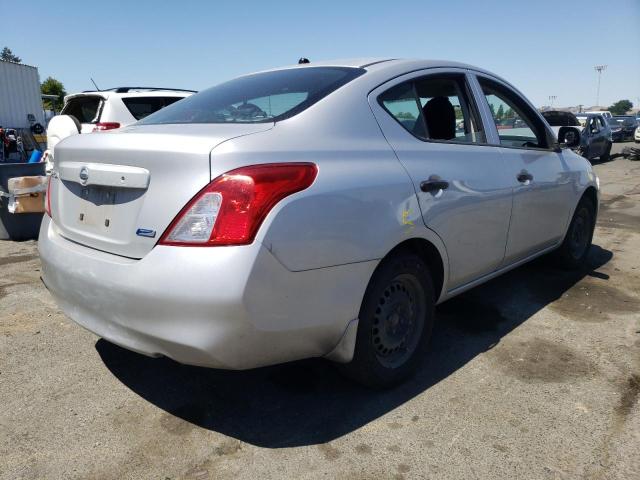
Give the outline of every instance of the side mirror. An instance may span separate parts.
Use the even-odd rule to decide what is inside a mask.
[[[558,136],[558,141],[561,148],[574,148],[580,146],[580,133],[578,129],[574,127],[563,126],[559,129]]]

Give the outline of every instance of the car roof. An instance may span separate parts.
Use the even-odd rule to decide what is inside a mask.
[[[452,68],[469,70],[487,75],[501,81],[520,93],[518,89],[509,82],[492,72],[475,66],[455,61],[434,59],[429,60],[423,59],[411,59],[372,57],[314,61],[307,63],[290,65],[249,73],[237,78],[263,73],[302,68],[327,67],[339,67],[362,68],[368,73],[357,78],[354,82],[365,82],[372,88],[392,78],[416,71],[439,68]]]
[[[298,68],[310,68],[322,66],[327,67],[340,67],[363,68],[369,71],[400,70],[406,69],[407,71],[431,68],[463,68],[487,73],[495,77],[496,75],[483,69],[467,64],[453,61],[432,59],[433,60],[417,59],[385,58],[386,57],[364,57],[362,58],[336,59],[332,60],[310,61],[309,63],[297,64],[293,64],[251,73],[247,75],[266,72]]]

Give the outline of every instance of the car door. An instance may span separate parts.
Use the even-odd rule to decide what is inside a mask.
[[[542,118],[522,95],[498,79],[480,74],[476,75],[477,86],[485,100],[482,106],[489,111],[494,120],[494,125],[498,125],[502,117],[515,118],[512,128],[496,127],[497,139],[505,164],[506,172],[513,191],[513,207],[504,261],[504,265],[511,264],[557,244],[564,236],[574,196],[571,170],[564,158],[565,152],[558,148],[555,140]]]
[[[601,154],[606,154],[609,149],[609,143],[611,140],[611,129],[609,124],[607,120],[602,116],[598,116],[598,123],[600,131],[599,140],[601,144]]]
[[[446,248],[449,260],[449,290],[455,288],[496,270],[503,261],[511,210],[512,188],[499,147],[488,144],[479,113],[464,70],[460,69],[431,69],[401,76],[373,90],[369,96],[369,102],[382,131],[413,182],[424,224],[440,236]]]
[[[602,127],[599,121],[597,116],[593,116],[589,118],[587,130],[589,137],[590,143],[589,154],[588,159],[599,157],[603,153],[604,147],[604,141],[603,143],[604,136],[601,131]]]

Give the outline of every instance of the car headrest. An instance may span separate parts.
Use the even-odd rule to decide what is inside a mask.
[[[438,140],[449,140],[455,138],[455,127],[456,121],[454,108],[448,98],[440,96],[433,98],[427,102],[423,108],[423,113],[430,138]]]

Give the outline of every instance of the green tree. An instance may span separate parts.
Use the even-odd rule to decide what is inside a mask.
[[[505,113],[505,118],[513,118],[515,117],[515,113],[511,107],[509,107],[507,111]]]
[[[490,103],[489,105],[491,113],[493,118],[496,118],[496,114],[494,104]]]
[[[62,83],[56,79],[52,77],[48,77],[41,85],[41,94],[54,95],[58,96],[58,101],[56,102],[56,106],[59,112],[63,104],[66,92]],[[53,109],[53,102],[50,100],[44,100],[43,105],[45,109]]]
[[[614,115],[623,115],[633,107],[632,101],[626,100],[619,100],[612,105],[607,109]]]
[[[19,63],[23,60],[21,58],[13,54],[13,52],[9,48],[5,46],[0,53],[0,59],[3,60]]]
[[[496,117],[498,119],[502,119],[504,116],[504,108],[502,104],[500,104],[500,105],[497,112]]]

